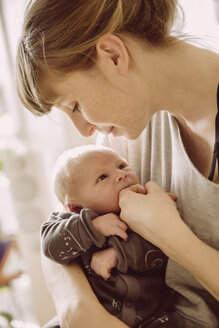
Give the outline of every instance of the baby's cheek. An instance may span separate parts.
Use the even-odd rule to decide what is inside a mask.
[[[114,193],[114,195],[110,198],[108,198],[107,204],[108,202],[108,207],[110,210],[110,212],[117,213],[120,211],[119,202],[119,197],[118,193]]]

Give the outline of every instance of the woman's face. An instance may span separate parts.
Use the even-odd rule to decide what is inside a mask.
[[[90,136],[97,130],[103,133],[115,136],[124,136],[130,139],[134,139],[138,137],[147,124],[153,113],[150,108],[148,96],[150,90],[145,90],[145,86],[142,82],[141,74],[130,68],[125,74],[120,74],[115,65],[111,67],[109,63],[109,69],[103,71],[97,66],[85,71],[77,71],[58,77],[54,75],[48,76],[43,81],[46,89],[56,95],[55,106],[67,114],[81,134],[85,136]]]

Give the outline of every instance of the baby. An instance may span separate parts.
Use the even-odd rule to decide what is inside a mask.
[[[160,327],[167,328],[173,327],[169,313],[172,302],[173,293],[165,284],[165,273],[167,258],[158,248],[128,229],[127,225],[119,219],[119,193],[123,189],[139,182],[137,177],[126,161],[110,148],[100,146],[90,145],[75,148],[65,152],[59,157],[54,170],[54,188],[56,195],[67,211],[53,213],[48,222],[44,223],[41,230],[42,247],[44,254],[52,260],[62,264],[67,264],[78,259],[96,295],[103,306],[112,314],[119,318],[130,327]],[[142,193],[146,190],[141,185]]]

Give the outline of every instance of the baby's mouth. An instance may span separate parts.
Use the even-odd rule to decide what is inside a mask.
[[[120,191],[129,187],[135,183],[125,183],[125,184],[120,190]]]

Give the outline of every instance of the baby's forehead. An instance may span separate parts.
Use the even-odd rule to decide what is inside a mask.
[[[114,151],[110,149],[100,149],[102,150],[97,150],[89,152],[80,156],[77,167],[78,167],[77,173],[78,172],[80,172],[80,179],[84,179],[81,175],[83,171],[83,176],[86,172],[86,176],[91,175],[89,176],[95,175],[106,169],[110,169],[111,168],[119,165],[122,163],[127,163],[123,158]]]
[[[81,159],[82,161],[87,160],[94,162],[99,162],[101,161],[103,163],[111,161],[124,161],[124,159],[112,149],[100,149],[102,150],[97,150],[89,152],[86,153]]]

